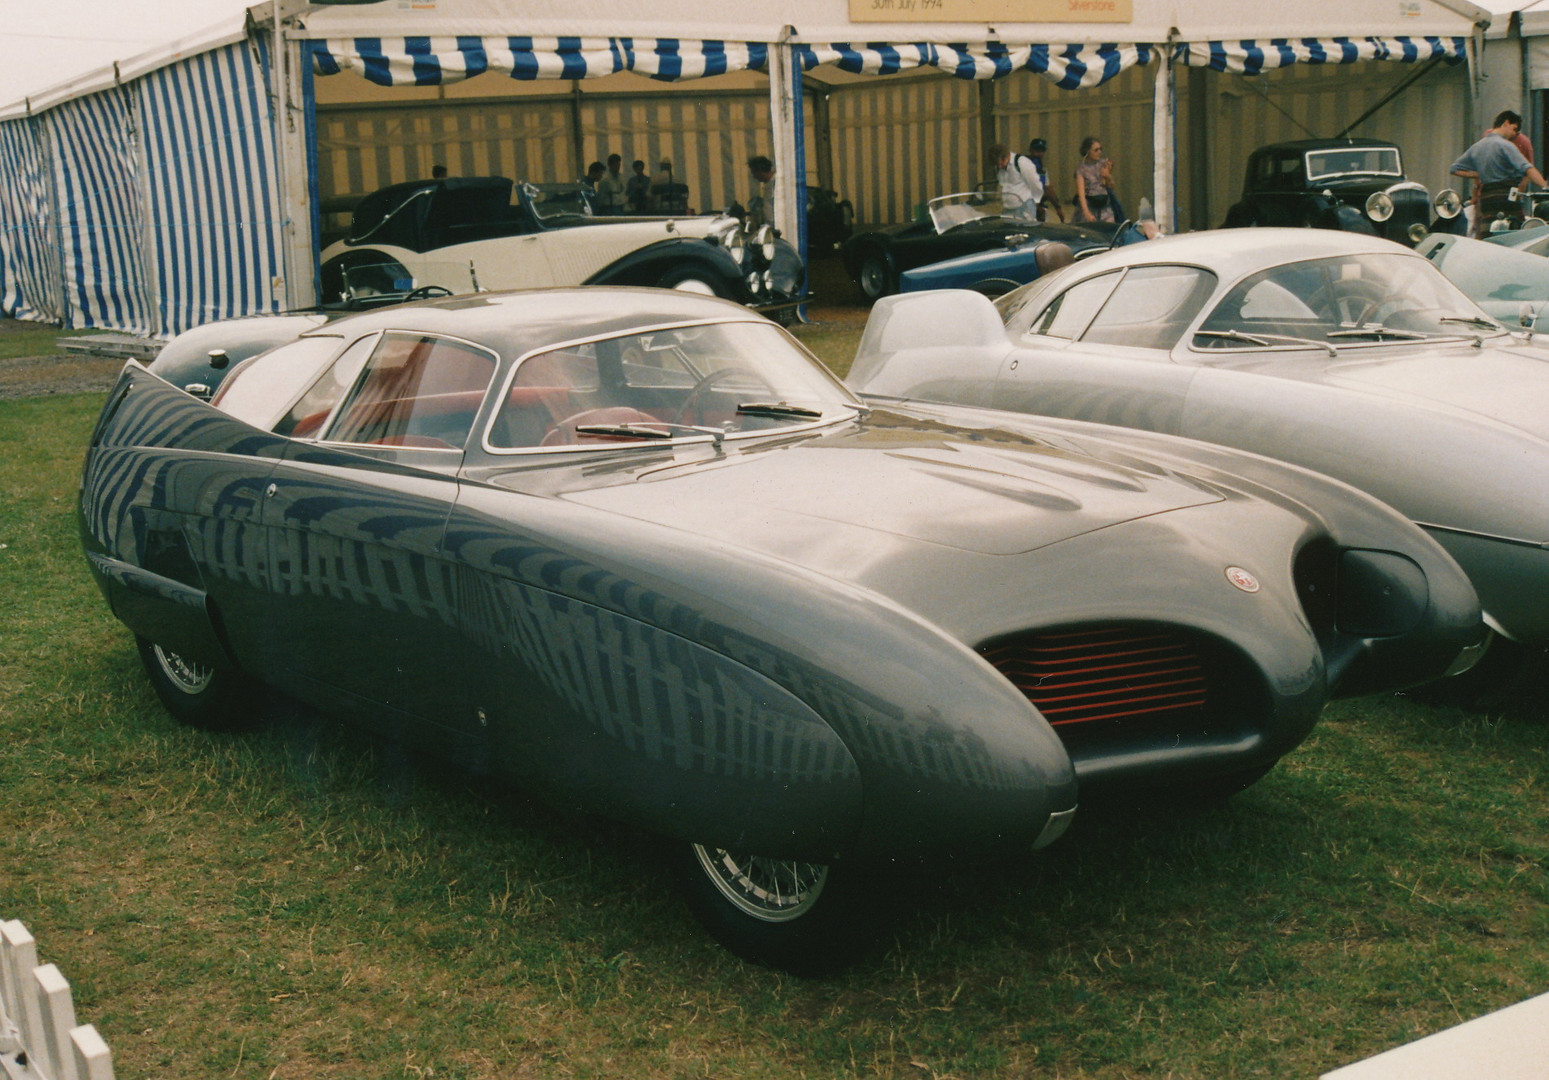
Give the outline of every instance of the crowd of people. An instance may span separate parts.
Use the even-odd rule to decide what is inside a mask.
[[[1004,214],[1033,221],[1046,221],[1051,213],[1063,222],[1066,217],[1061,201],[1051,186],[1044,161],[1048,143],[1040,136],[1030,141],[1026,154],[1013,153],[1005,143],[990,146],[989,160],[998,181]],[[1088,135],[1081,144],[1079,162],[1073,174],[1074,193],[1071,199],[1071,220],[1076,222],[1117,221],[1123,217],[1113,179],[1113,160],[1104,156],[1100,139]]]
[[[676,181],[671,159],[661,158],[655,174],[648,174],[645,161],[637,159],[632,162],[630,176],[622,173],[622,156],[615,153],[607,156],[606,161],[592,161],[588,167],[582,183],[591,195],[595,214],[608,216],[687,213],[688,187]]]

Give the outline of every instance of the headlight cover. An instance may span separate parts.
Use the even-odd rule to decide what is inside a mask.
[[[1365,211],[1368,217],[1375,222],[1384,222],[1391,218],[1395,209],[1394,200],[1385,192],[1375,192],[1366,200]]]
[[[1462,211],[1462,200],[1458,192],[1450,188],[1445,188],[1436,195],[1433,202],[1437,215],[1444,219],[1453,219]]]

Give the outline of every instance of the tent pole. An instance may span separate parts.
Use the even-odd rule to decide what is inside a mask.
[[[316,300],[316,283],[313,279],[311,191],[304,124],[298,124],[294,78],[301,67],[304,41],[287,39],[285,32],[286,15],[280,0],[274,0],[271,8],[273,21],[270,60],[274,100],[274,141],[278,174],[274,186],[278,196],[278,218],[274,229],[278,272],[271,284],[271,299],[282,309],[310,306]]]
[[[805,175],[805,163],[798,155],[795,110],[798,106],[793,76],[794,51],[788,42],[795,28],[787,26],[782,33],[781,40],[771,47],[768,64],[773,155],[776,165],[774,184],[776,208],[775,228],[794,243],[798,242],[800,231],[798,215],[803,208],[798,206],[798,178]]]
[[[1154,82],[1153,131],[1153,195],[1155,220],[1168,233],[1176,232],[1176,170],[1175,166],[1176,144],[1176,100],[1171,58],[1173,34],[1169,33],[1167,42],[1158,48],[1158,67]]]

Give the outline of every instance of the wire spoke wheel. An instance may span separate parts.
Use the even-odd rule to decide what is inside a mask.
[[[231,730],[247,726],[252,720],[252,687],[236,669],[209,666],[142,637],[137,637],[137,647],[142,664],[159,699],[170,714],[181,723],[210,730]]]
[[[755,856],[694,844],[693,850],[704,872],[718,891],[733,905],[751,917],[772,923],[787,922],[804,917],[817,903],[829,876],[829,867],[823,864]]]
[[[190,661],[156,643],[151,647],[162,672],[173,687],[191,696],[196,696],[208,689],[214,677],[213,669]]]
[[[837,868],[826,863],[759,855],[694,842],[666,841],[667,865],[694,916],[722,946],[744,959],[805,977],[829,974],[844,968],[870,945],[888,910],[873,905],[864,877],[850,867]]]

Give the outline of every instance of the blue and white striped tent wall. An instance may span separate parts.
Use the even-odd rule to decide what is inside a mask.
[[[240,41],[164,67],[126,85],[64,102],[41,115],[0,125],[0,206],[5,207],[3,312],[17,317],[56,320],[75,328],[99,327],[166,336],[213,319],[277,309],[272,286],[281,264],[274,241],[278,199],[274,186],[273,147],[262,50]],[[49,169],[38,169],[39,143],[48,146]]]
[[[0,311],[17,318],[53,322],[62,322],[60,267],[53,240],[55,224],[51,192],[52,186],[47,148],[41,139],[38,126],[30,118],[0,123]]]
[[[140,173],[132,130],[131,97],[117,89],[66,102],[44,115],[43,122],[55,151],[53,179],[57,196],[61,266],[64,285],[64,309],[72,327],[113,327],[144,334],[151,330],[151,304],[143,255],[144,219],[139,187]]]
[[[157,281],[158,333],[168,335],[215,319],[276,309],[275,280],[284,273],[276,241],[279,196],[275,188],[275,153],[265,79],[266,39],[258,38],[256,57],[250,44],[238,43],[159,70],[137,83],[143,127],[143,163],[149,191],[148,210],[152,261]]]

